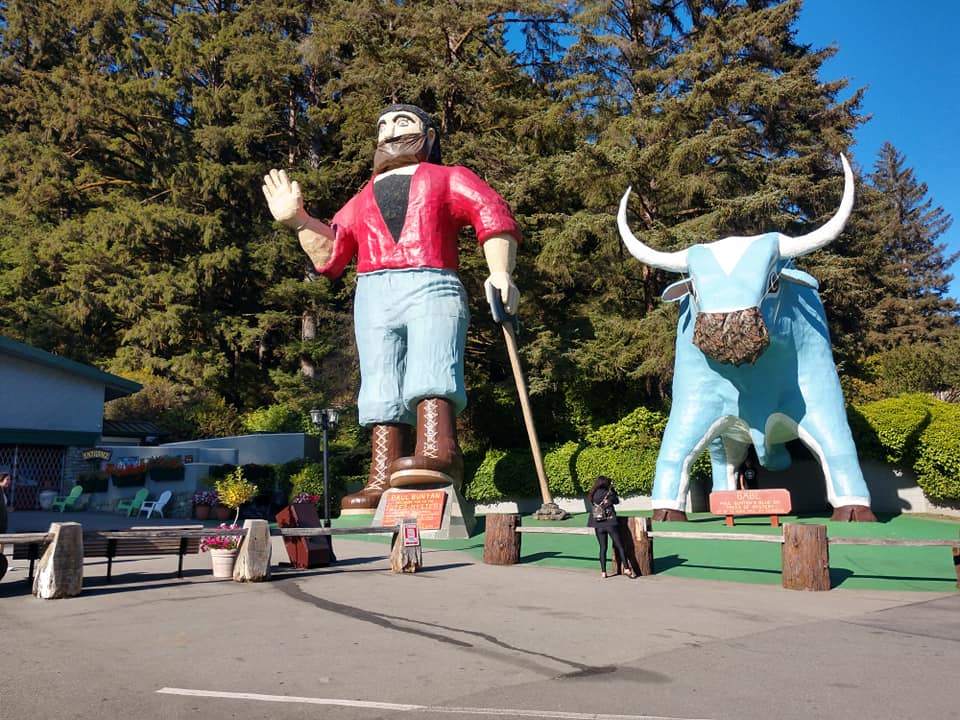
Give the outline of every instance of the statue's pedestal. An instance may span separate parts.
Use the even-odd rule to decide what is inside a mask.
[[[383,526],[396,524],[407,518],[417,518],[420,536],[426,539],[465,539],[470,537],[475,527],[475,519],[472,508],[468,505],[459,491],[449,484],[424,486],[413,488],[391,488],[382,495],[373,520],[373,525]]]

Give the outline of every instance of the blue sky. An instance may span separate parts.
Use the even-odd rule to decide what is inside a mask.
[[[948,245],[947,255],[960,250],[960,111],[960,57],[955,47],[960,11],[959,0],[929,0],[925,2],[898,0],[805,0],[796,28],[796,39],[817,49],[836,45],[840,51],[821,68],[821,81],[846,78],[850,83],[842,99],[858,88],[867,87],[860,113],[874,116],[855,133],[856,143],[852,150],[855,162],[866,172],[872,172],[879,148],[886,140],[894,145],[913,169],[916,180],[928,184],[928,197],[953,217],[953,227],[938,240]],[[950,287],[955,298],[960,288],[960,261],[950,271],[957,277]]]

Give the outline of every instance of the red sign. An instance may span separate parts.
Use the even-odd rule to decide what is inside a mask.
[[[402,524],[403,530],[403,545],[408,547],[411,546],[419,546],[420,544],[419,529],[417,523],[405,523]]]
[[[725,515],[729,521],[734,515],[767,515],[774,516],[786,514],[791,511],[791,500],[789,490],[782,488],[775,489],[718,491],[712,492],[709,497],[710,513],[717,515]]]
[[[383,525],[392,525],[399,524],[404,518],[416,518],[421,530],[440,530],[442,521],[446,492],[442,490],[393,490],[387,493],[384,508]]]

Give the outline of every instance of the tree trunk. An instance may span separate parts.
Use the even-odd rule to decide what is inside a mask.
[[[70,522],[66,523],[52,523],[49,530],[53,537],[39,563],[39,569],[34,579],[33,592],[36,597],[43,599],[55,599],[75,596],[80,594],[82,588],[83,572],[83,549],[82,528],[79,523]]]
[[[653,539],[650,535],[651,527],[651,521],[649,517],[627,517],[627,534],[632,543],[632,548],[636,562],[635,570],[639,576],[653,575],[654,570],[653,547]]]
[[[247,519],[243,525],[247,532],[240,548],[234,568],[233,579],[239,582],[259,582],[270,578],[271,548],[271,541],[268,521],[260,519]]]
[[[783,525],[782,566],[782,586],[787,589],[817,591],[825,591],[831,588],[829,568],[829,551],[825,525],[809,525],[788,523]]]
[[[419,537],[419,530],[415,519],[409,520],[404,519],[400,524],[400,531],[393,534],[391,554],[391,565],[393,573],[399,573],[403,572],[414,573],[422,567],[422,549]]]
[[[488,564],[509,565],[519,562],[521,549],[521,534],[515,531],[521,524],[521,516],[517,514],[487,514],[485,522],[485,539],[483,555],[483,561]]]

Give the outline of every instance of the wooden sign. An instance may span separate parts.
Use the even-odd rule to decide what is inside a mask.
[[[394,490],[386,493],[382,524],[386,526],[397,524],[407,518],[416,518],[419,528],[423,530],[439,530],[441,527],[446,496],[446,492],[442,490],[422,490],[400,491]]]
[[[771,523],[775,528],[779,525],[778,516],[789,513],[791,509],[791,500],[789,491],[784,488],[772,488],[774,489],[718,491],[710,493],[709,500],[711,514],[726,516],[726,525],[732,526],[734,516],[767,515],[771,516]]]
[[[96,447],[94,448],[85,449],[81,451],[82,457],[85,460],[102,460],[109,461],[112,456],[112,451],[107,448],[102,448]]]

